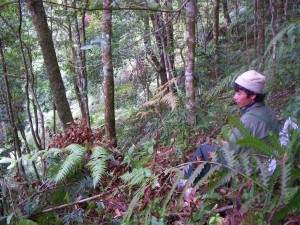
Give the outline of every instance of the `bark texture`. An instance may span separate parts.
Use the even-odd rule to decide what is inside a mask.
[[[229,28],[231,21],[228,10],[228,7],[227,0],[222,0],[222,8],[223,14],[225,21],[227,31],[229,31]]]
[[[46,68],[49,80],[51,90],[60,121],[64,129],[67,127],[69,123],[73,122],[73,118],[71,112],[69,104],[66,97],[65,89],[61,75],[58,63],[54,46],[51,32],[47,23],[46,15],[42,1],[36,0],[38,1],[32,1],[27,3],[27,6],[30,12],[32,21],[35,27],[38,39],[40,45]]]
[[[101,47],[102,53],[103,72],[104,78],[104,90],[105,112],[105,131],[106,139],[114,146],[118,145],[117,144],[116,132],[115,125],[115,120],[114,97],[114,79],[113,75],[112,56],[111,42],[112,32],[112,11],[107,9],[110,8],[111,0],[103,0],[103,7],[107,10],[103,10],[102,29],[102,38],[105,40]]]
[[[196,11],[196,7],[195,0],[191,0],[187,2],[186,7],[186,37],[187,45],[185,72],[185,87],[187,100],[186,105],[186,109],[188,110],[187,121],[189,125],[194,126],[196,121],[195,116],[195,99],[194,78],[195,56],[195,25]]]

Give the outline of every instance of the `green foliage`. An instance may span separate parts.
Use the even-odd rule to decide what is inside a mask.
[[[97,146],[91,149],[92,153],[90,157],[89,162],[85,164],[84,161],[86,160],[87,148],[82,146],[78,144],[72,144],[63,149],[53,148],[44,154],[50,162],[49,168],[49,172],[48,172],[50,180],[56,182],[61,182],[66,180],[66,178],[70,178],[75,175],[79,175],[75,172],[77,172],[85,167],[91,170],[91,175],[93,179],[93,183],[94,187],[100,182],[102,177],[105,172],[107,167],[106,162],[110,156],[104,147],[100,146]],[[65,157],[63,162],[58,158],[57,158],[56,154],[70,154]],[[81,184],[83,185],[83,188],[85,188],[86,184],[85,180],[82,180]],[[54,153],[54,156],[51,154]]]
[[[101,147],[102,146],[98,146],[94,148],[93,148],[91,157],[89,162],[87,165],[87,166],[92,172],[93,181],[94,187],[99,183],[102,177],[102,176],[106,169],[106,162],[109,157],[109,155],[105,148]]]
[[[153,176],[150,170],[146,168],[135,168],[131,171],[133,172],[127,172],[120,177],[125,183],[128,183],[129,187],[133,186],[134,185],[140,184],[142,185],[148,182]]]
[[[64,149],[71,154],[67,156],[67,157],[63,163],[60,167],[56,175],[52,178],[54,182],[60,182],[66,179],[67,176],[73,174],[77,170],[81,169],[83,165],[84,159],[86,152],[86,148],[77,144],[71,144]]]

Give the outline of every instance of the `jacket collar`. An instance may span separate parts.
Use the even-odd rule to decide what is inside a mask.
[[[242,109],[241,110],[243,116],[246,112],[248,112],[252,109],[258,107],[264,106],[264,103],[262,102],[256,102],[252,103],[246,106]]]

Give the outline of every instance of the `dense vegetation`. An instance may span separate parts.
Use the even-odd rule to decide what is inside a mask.
[[[252,137],[238,120],[239,112],[232,99],[233,94],[232,83],[236,76],[249,69],[256,69],[267,77],[266,102],[275,110],[281,124],[289,118],[299,125],[300,111],[300,12],[299,3],[294,0],[228,0],[146,1],[74,0],[16,1],[2,0],[0,4],[0,95],[1,99],[0,110],[0,224],[225,224],[299,224],[300,200],[300,153],[300,128],[288,130],[288,143],[284,146],[279,144],[279,137],[270,134],[270,144]],[[197,180],[197,176],[205,166],[201,162],[185,185],[181,185],[183,170],[197,145],[207,143],[222,146],[221,139],[227,140],[233,126],[239,128],[244,137],[237,144],[251,148],[277,161],[276,171],[270,175],[256,156],[245,153],[237,156],[221,149],[228,164],[224,165],[218,162],[216,153],[211,155],[211,170],[202,178]]]

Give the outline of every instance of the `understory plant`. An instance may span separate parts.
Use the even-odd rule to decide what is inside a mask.
[[[140,176],[126,176],[126,181],[130,184],[136,184],[135,179],[142,179],[138,189],[132,193],[133,199],[130,204],[130,212],[125,215],[124,222],[137,221],[143,221],[151,225],[151,215],[155,214],[157,219],[166,223],[170,220],[170,216],[183,213],[189,209],[189,222],[203,223],[208,220],[212,224],[223,222],[227,224],[250,224],[253,219],[260,223],[275,224],[279,222],[298,221],[300,192],[299,187],[300,176],[297,172],[299,166],[297,160],[299,156],[300,134],[300,128],[291,131],[289,145],[281,146],[277,136],[270,134],[268,143],[251,135],[238,119],[229,116],[229,120],[233,126],[240,130],[244,137],[235,144],[255,150],[255,154],[250,154],[246,151],[242,151],[239,155],[235,155],[233,150],[219,148],[227,163],[225,164],[219,161],[218,152],[211,154],[211,161],[206,162],[201,161],[185,184],[183,190],[179,191],[177,187],[180,183],[183,176],[182,168],[187,165],[178,165],[153,176],[150,171],[132,169]],[[261,163],[260,155],[276,161],[277,166],[274,172],[269,170],[269,161]],[[164,190],[164,195],[157,193],[153,194],[151,187],[155,182],[159,182],[159,190]],[[148,206],[139,211],[139,216],[133,215],[134,208],[141,209],[139,205],[148,199]],[[210,169],[200,180],[198,176],[203,169],[205,164],[210,164]],[[226,140],[229,136],[227,126],[223,131],[222,138]],[[170,185],[170,176],[175,178]]]

